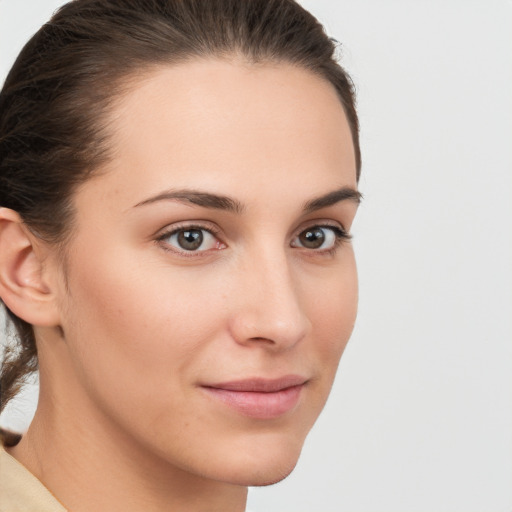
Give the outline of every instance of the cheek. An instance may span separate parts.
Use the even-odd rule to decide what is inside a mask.
[[[343,265],[327,279],[323,280],[323,286],[314,293],[310,293],[308,299],[310,319],[315,333],[313,337],[315,340],[314,347],[322,361],[324,368],[331,379],[333,379],[341,356],[353,330],[357,314],[358,294],[358,283],[356,266],[352,250],[345,259]]]
[[[94,258],[92,262],[80,261],[73,271],[71,286],[71,320],[65,330],[73,354],[73,358],[87,387],[117,407],[122,406],[124,400],[129,404],[162,402],[160,406],[169,406],[170,397],[180,397],[177,391],[190,376],[191,366],[201,348],[215,335],[221,322],[215,301],[220,299],[213,292],[206,297],[208,290],[201,288],[202,281],[165,266],[152,263],[145,264],[139,259],[109,252],[107,256]]]

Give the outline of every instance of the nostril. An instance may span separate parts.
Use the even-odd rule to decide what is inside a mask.
[[[284,349],[292,347],[306,337],[308,330],[309,321],[302,311],[296,310],[292,316],[288,311],[288,318],[278,313],[278,318],[273,314],[269,314],[269,310],[259,312],[252,309],[246,309],[242,308],[235,312],[231,319],[230,324],[231,335],[236,342],[242,344],[249,344],[276,349]]]
[[[239,343],[251,343],[271,347],[275,350],[292,346],[304,338],[310,329],[310,323],[307,313],[307,306],[310,301],[302,293],[296,276],[291,272],[289,262],[285,255],[281,258],[274,251],[265,258],[260,257],[249,267],[244,267],[243,282],[243,288],[236,290],[232,290],[232,297],[236,299],[230,312],[230,328],[232,337]]]
[[[276,342],[271,339],[262,337],[253,337],[248,340],[249,341],[253,341],[259,343],[264,343],[273,344]]]

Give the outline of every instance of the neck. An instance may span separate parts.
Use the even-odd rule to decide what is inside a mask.
[[[160,512],[166,510],[196,512],[244,512],[247,494],[247,488],[205,478],[176,467],[158,455],[139,445],[130,437],[111,424],[95,416],[94,409],[86,407],[82,399],[79,411],[76,403],[63,404],[61,400],[48,399],[41,380],[40,401],[32,424],[18,445],[7,450],[43,483],[67,509],[76,512],[84,512],[92,510]]]

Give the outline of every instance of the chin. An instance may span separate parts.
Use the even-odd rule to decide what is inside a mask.
[[[292,462],[293,463],[273,465],[273,467],[253,468],[244,468],[244,470],[229,476],[225,479],[231,484],[250,487],[260,487],[273,485],[285,479],[294,469],[297,463],[298,459],[297,459]]]
[[[272,485],[281,481],[287,477],[293,470],[296,466],[302,449],[302,442],[300,446],[296,446],[263,447],[247,452],[241,457],[242,453],[238,452],[236,458],[231,460],[230,466],[225,459],[222,473],[224,473],[220,479],[236,485],[257,487]]]
[[[269,471],[265,474],[258,475],[258,477],[253,479],[249,482],[243,485],[257,487],[269,486],[278,483],[288,477],[296,466],[298,459],[292,464],[288,467],[281,468],[276,471]]]

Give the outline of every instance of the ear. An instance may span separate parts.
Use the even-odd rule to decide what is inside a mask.
[[[59,317],[55,294],[56,290],[52,290],[46,279],[43,265],[48,251],[44,249],[44,243],[32,234],[15,211],[5,208],[0,208],[0,297],[8,308],[18,317],[35,326],[54,326],[59,324]]]

